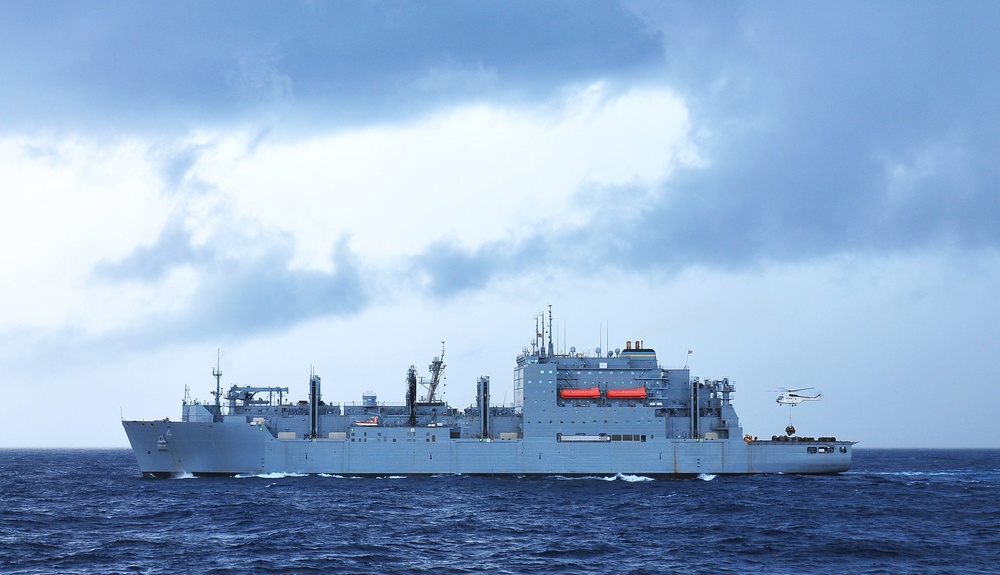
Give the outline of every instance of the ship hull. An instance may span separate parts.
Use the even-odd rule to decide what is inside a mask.
[[[732,404],[733,384],[728,378],[712,380],[691,377],[689,368],[664,368],[658,363],[654,349],[643,347],[641,340],[627,342],[624,350],[556,354],[541,345],[542,336],[515,358],[512,404],[492,405],[490,376],[478,377],[475,403],[462,410],[451,406],[434,394],[444,368],[444,351],[430,363],[431,378],[419,378],[413,365],[407,370],[405,404],[379,402],[374,392],[365,392],[360,404],[323,401],[320,375],[310,375],[308,400],[288,401],[286,387],[233,386],[223,395],[220,368],[214,369],[216,403],[196,403],[185,397],[180,421],[122,421],[142,474],[156,476],[196,475],[325,474],[359,476],[414,475],[599,475],[692,476],[702,474],[758,474],[763,473],[836,474],[850,469],[854,443],[829,437],[810,438],[777,436],[766,442],[745,433]],[[428,393],[420,397],[421,383]]]
[[[630,474],[656,476],[690,476],[702,474],[732,475],[769,473],[834,474],[850,469],[854,442],[836,441],[766,441],[675,439],[666,438],[640,442],[568,442],[546,437],[503,440],[450,439],[447,430],[437,427],[351,429],[344,439],[277,439],[263,426],[234,423],[147,421],[123,421],[141,473],[148,476],[163,477],[187,475],[324,474],[359,476],[412,475],[599,475]]]

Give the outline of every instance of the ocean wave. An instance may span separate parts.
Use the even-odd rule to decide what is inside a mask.
[[[1000,530],[1000,452],[864,452],[863,474],[723,477],[714,486],[701,485],[695,478],[649,481],[641,474],[591,474],[586,478],[555,477],[434,479],[411,475],[408,481],[352,481],[320,478],[239,480],[229,477],[177,483],[141,478],[131,452],[81,452],[0,452],[0,573],[173,573],[190,571],[195,556],[197,571],[220,573],[363,573],[388,570],[401,573],[463,573],[484,572],[565,575],[637,574],[671,572],[725,575],[743,573],[908,573],[992,575],[997,571],[996,533]],[[634,486],[604,481],[644,481]]]
[[[997,472],[974,470],[959,470],[925,471],[901,470],[899,471],[849,471],[845,475],[869,476],[878,477],[927,478],[954,478],[960,480],[979,480],[992,478],[997,476]]]

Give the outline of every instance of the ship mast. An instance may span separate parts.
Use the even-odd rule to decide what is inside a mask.
[[[553,357],[554,353],[554,349],[552,339],[552,320],[553,322],[552,313],[552,306],[550,303],[548,306],[549,333],[548,334],[548,355]]]
[[[427,402],[432,404],[435,400],[435,396],[445,365],[443,361],[445,351],[444,342],[442,340],[442,351],[440,357],[435,357],[429,366],[431,377],[430,381],[428,385]]]
[[[217,385],[216,390],[212,393],[215,397],[215,413],[213,416],[213,422],[219,423],[223,421],[223,418],[221,408],[221,378],[222,374],[221,367],[221,351],[217,349],[217,366],[213,370],[213,375],[217,381]]]
[[[536,325],[534,342],[533,344],[532,353],[540,353],[540,355],[544,355],[544,351],[539,351],[544,349],[542,346],[542,341],[544,325],[542,321],[542,313],[537,313],[534,318]]]

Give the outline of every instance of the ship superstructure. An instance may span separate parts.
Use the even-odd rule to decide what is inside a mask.
[[[405,403],[381,403],[374,392],[365,392],[360,403],[331,404],[323,400],[320,375],[310,375],[308,400],[288,402],[289,387],[231,386],[223,395],[220,368],[215,368],[215,403],[183,402],[181,421],[122,421],[143,475],[153,476],[288,473],[363,475],[454,474],[524,475],[531,474],[591,475],[617,474],[672,475],[774,473],[836,473],[850,469],[853,443],[829,437],[809,438],[782,436],[760,441],[745,435],[731,401],[735,386],[726,378],[714,380],[691,378],[689,369],[660,367],[655,352],[640,340],[627,341],[623,350],[555,353],[551,342],[551,310],[547,345],[543,321],[532,343],[517,356],[513,379],[514,403],[498,406],[491,402],[491,377],[479,376],[475,403],[463,409],[452,408],[436,393],[445,368],[444,351],[429,364],[429,378],[420,378],[412,364],[405,374]]]

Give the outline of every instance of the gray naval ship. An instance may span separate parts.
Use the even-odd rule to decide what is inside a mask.
[[[790,424],[785,434],[764,441],[744,434],[731,400],[735,386],[727,379],[713,380],[692,379],[688,368],[661,368],[654,350],[644,346],[641,340],[626,342],[624,350],[553,353],[550,308],[548,323],[537,317],[534,341],[517,356],[513,379],[514,404],[492,405],[490,377],[479,377],[475,404],[463,409],[451,408],[438,394],[444,368],[444,351],[430,363],[428,377],[419,377],[412,365],[406,374],[405,403],[381,403],[373,392],[365,392],[360,403],[335,404],[322,401],[320,376],[310,376],[308,400],[289,402],[287,387],[232,386],[223,395],[220,369],[215,368],[215,403],[192,402],[185,393],[181,420],[122,421],[142,474],[155,477],[286,473],[367,476],[434,474],[526,475],[613,475],[680,476],[775,473],[828,474],[843,472],[851,467],[854,442],[828,437],[798,437]]]

